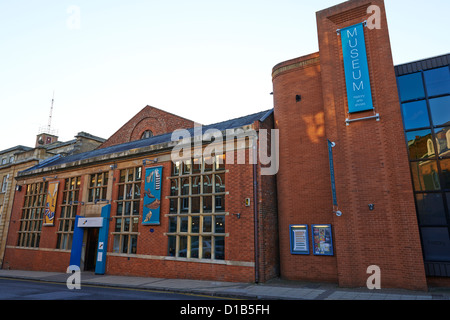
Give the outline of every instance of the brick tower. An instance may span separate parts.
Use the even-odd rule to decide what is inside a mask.
[[[374,265],[380,267],[381,286],[423,290],[427,288],[407,155],[384,3],[382,0],[351,0],[317,13],[319,52],[278,64],[273,69],[275,124],[280,131],[280,169],[277,177],[280,238],[280,269],[282,277],[298,280],[337,282],[342,287],[364,287],[369,276],[368,267]],[[315,255],[311,226],[316,224],[329,225],[332,231],[332,255]],[[305,225],[308,229],[310,254],[298,254],[292,253],[292,225]],[[335,174],[330,174],[328,140],[335,143],[332,153]],[[335,182],[336,198],[332,197],[331,179],[333,175]]]

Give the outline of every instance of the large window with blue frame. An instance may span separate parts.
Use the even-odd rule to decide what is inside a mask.
[[[416,203],[418,220],[421,234],[424,258],[426,262],[450,262],[450,69],[448,65],[439,68],[398,76],[397,80],[405,133],[409,154],[410,165]]]

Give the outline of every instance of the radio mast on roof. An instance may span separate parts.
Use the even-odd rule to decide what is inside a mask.
[[[50,112],[49,116],[48,125],[48,133],[51,133],[51,127],[52,115],[53,111],[54,99],[54,92],[53,90],[53,95],[52,99]]]

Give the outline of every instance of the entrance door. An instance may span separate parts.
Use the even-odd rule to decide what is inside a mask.
[[[87,234],[86,247],[85,256],[84,271],[93,271],[95,270],[95,266],[97,253],[98,239],[99,233],[99,228],[86,228]]]

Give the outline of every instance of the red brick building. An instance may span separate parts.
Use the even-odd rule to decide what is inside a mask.
[[[275,176],[261,176],[261,163],[249,163],[249,154],[260,128],[273,128],[273,111],[269,110],[201,128],[199,132],[185,130],[189,135],[189,142],[211,130],[233,136],[230,153],[208,152],[206,148],[216,145],[219,151],[226,141],[206,140],[195,147],[189,143],[187,150],[192,150],[192,154],[180,161],[173,161],[172,150],[180,141],[169,133],[105,147],[78,155],[52,158],[20,173],[17,178],[20,189],[16,192],[3,268],[57,271],[65,271],[69,265],[77,265],[83,270],[91,270],[100,273],[176,278],[213,279],[228,281],[265,281],[278,275],[276,190]],[[159,191],[157,212],[152,209],[152,216],[158,218],[147,223],[148,212],[153,203],[147,204],[157,194],[147,185],[156,181]],[[53,220],[46,225],[48,205],[52,200],[56,201]],[[169,122],[173,116],[156,109],[159,119]],[[127,136],[130,131],[128,123],[113,136]],[[240,151],[245,155],[245,164],[239,162]],[[135,128],[143,121],[134,121]],[[255,247],[255,236],[259,241]]]

